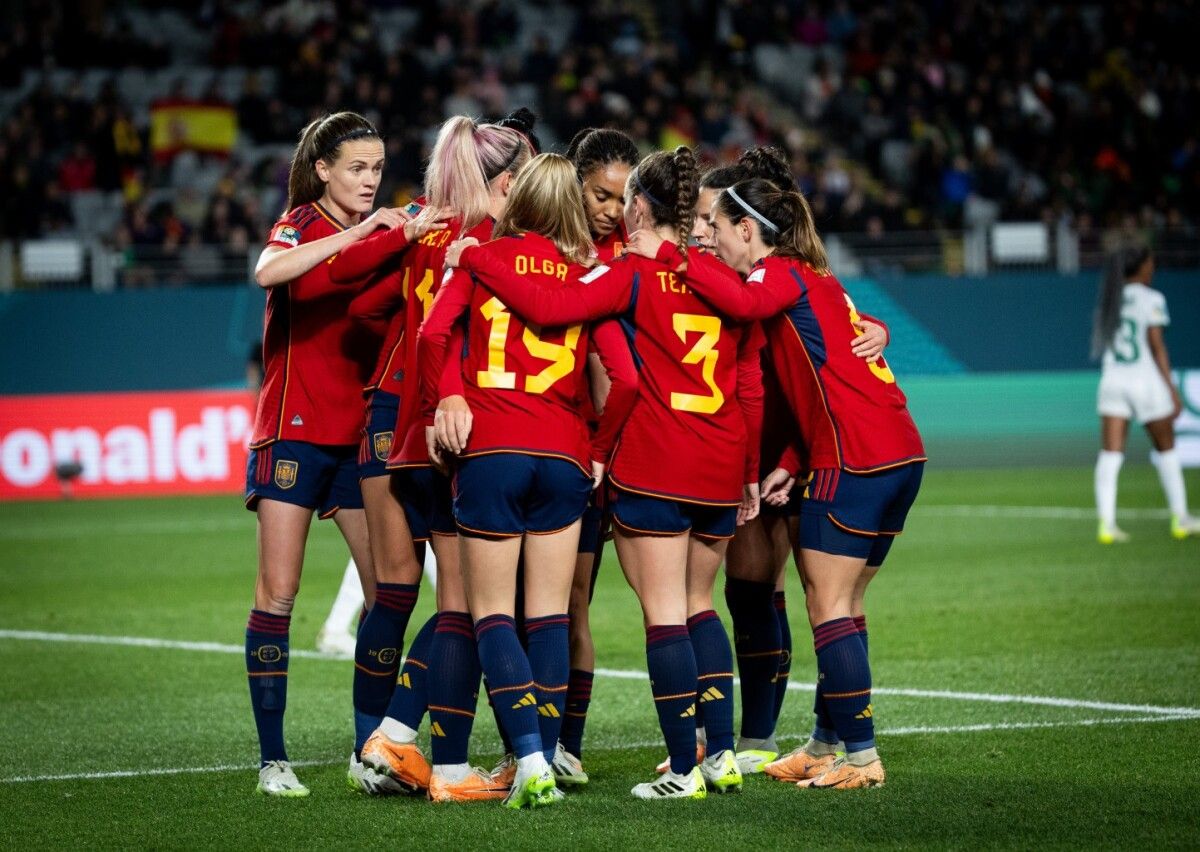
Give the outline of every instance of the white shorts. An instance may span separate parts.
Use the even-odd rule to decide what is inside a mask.
[[[1159,372],[1139,372],[1135,375],[1103,374],[1098,390],[1097,408],[1099,415],[1137,421],[1142,424],[1169,418],[1174,410],[1174,402],[1169,388]]]

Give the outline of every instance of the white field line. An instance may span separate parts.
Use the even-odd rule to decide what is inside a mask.
[[[880,687],[873,687],[874,694],[989,703],[1014,704],[1095,710],[1100,711],[1200,718],[1200,708],[1128,704],[1043,696]],[[60,633],[0,629],[0,639],[136,647],[244,655],[244,646],[209,642],[198,642],[139,637]],[[596,676],[646,681],[648,675],[644,671],[601,668],[595,668]],[[291,652],[293,657],[304,659],[343,660],[340,656],[299,649]],[[812,692],[813,685],[791,681],[788,689]]]
[[[248,514],[244,516],[232,515],[227,518],[203,520],[173,519],[145,520],[105,523],[88,520],[74,523],[12,525],[6,528],[0,528],[0,540],[15,541],[59,540],[69,538],[85,538],[97,535],[127,535],[180,534],[202,532],[253,532],[255,520]],[[917,515],[944,517],[971,517],[1005,519],[1076,520],[1095,521],[1095,508],[1085,507],[966,504],[929,505],[918,502],[912,512]],[[1149,520],[1168,519],[1169,513],[1164,509],[1125,509],[1118,511],[1118,516],[1126,519]]]
[[[1013,519],[1058,520],[1082,520],[1095,521],[1097,517],[1095,508],[1053,506],[979,505],[923,505],[919,502],[913,507],[912,514],[926,516]],[[1164,509],[1127,509],[1118,511],[1119,517],[1131,519],[1169,519],[1169,512]]]
[[[877,733],[882,737],[1041,729],[1046,728],[1089,727],[1104,725],[1184,721],[1197,718],[1191,715],[1155,715],[1140,717],[1112,717],[1050,722],[987,723],[956,726],[917,726],[882,729]],[[201,767],[164,768],[47,775],[31,775],[0,778],[0,784],[87,780],[99,780],[229,772],[250,772],[259,768],[252,764],[227,764]],[[660,739],[605,745],[589,745],[589,751],[624,751],[662,746]],[[338,759],[291,762],[294,767],[330,766],[345,763],[344,759]],[[782,739],[801,739],[803,735],[783,735]]]

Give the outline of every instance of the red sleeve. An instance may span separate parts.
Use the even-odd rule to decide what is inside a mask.
[[[449,396],[464,395],[464,387],[462,371],[462,357],[466,331],[465,323],[457,322],[453,327],[446,351],[438,389],[438,399],[443,399]]]
[[[329,267],[330,279],[337,284],[346,284],[357,283],[380,267],[387,258],[407,248],[409,244],[402,226],[395,228],[378,230],[364,239],[356,241],[343,249],[331,259]]]
[[[891,343],[890,328],[881,320],[875,317],[859,312],[860,320],[868,321],[882,327],[885,332],[885,347]]]
[[[690,253],[686,276],[688,286],[720,312],[739,323],[770,318],[796,302],[800,294],[796,282],[786,275],[765,276],[761,282],[748,286],[727,266],[719,260],[701,252]]]
[[[737,367],[737,396],[745,427],[747,438],[744,479],[745,483],[758,482],[759,458],[762,432],[764,395],[760,351],[766,340],[757,323],[747,328],[739,344]]]
[[[606,320],[595,325],[590,329],[591,341],[611,383],[595,435],[592,441],[592,459],[607,465],[619,433],[632,408],[637,396],[637,373],[629,345],[619,324],[613,320]]]
[[[784,449],[775,467],[786,470],[789,475],[795,478],[799,476],[806,466],[805,460],[805,454],[801,447],[794,442],[789,442]]]
[[[588,270],[576,269],[577,278],[573,275],[560,287],[531,284],[525,277],[517,275],[509,263],[489,246],[468,247],[460,254],[460,267],[472,273],[511,310],[537,325],[554,326],[591,320],[620,313],[630,306],[633,279],[632,267],[623,260]]]
[[[373,322],[386,321],[404,305],[405,300],[402,287],[402,275],[398,272],[389,272],[381,276],[373,276],[363,290],[350,303],[348,313],[352,318],[361,322]]]
[[[468,273],[458,270],[442,284],[431,305],[429,313],[420,327],[417,345],[422,411],[427,415],[433,413],[439,399],[438,393],[448,346],[454,326],[469,306],[473,291],[473,285]]]

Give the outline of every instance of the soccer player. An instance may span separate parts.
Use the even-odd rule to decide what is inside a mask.
[[[583,785],[589,781],[582,764],[582,742],[594,677],[595,653],[588,613],[601,561],[608,525],[602,505],[604,489],[595,489],[582,520],[579,548],[569,607],[570,670],[565,714],[552,768],[559,786]],[[575,165],[581,186],[585,215],[599,263],[606,263],[622,253],[627,236],[623,219],[625,186],[631,169],[637,165],[639,156],[635,143],[622,131],[606,128],[587,128],[578,132],[565,154]],[[598,413],[603,410],[608,393],[607,375],[595,352],[589,352],[587,374],[592,394],[582,401],[593,406],[587,417],[593,429],[598,425]]]
[[[517,771],[505,805],[514,808],[554,804],[559,796],[550,765],[557,746],[566,697],[569,660],[567,609],[582,517],[593,485],[593,471],[601,471],[636,393],[631,360],[619,327],[589,329],[582,325],[530,325],[509,311],[505,303],[462,271],[445,281],[421,330],[418,347],[424,401],[429,408],[437,401],[435,428],[439,446],[455,454],[454,514],[461,536],[464,570],[480,659],[491,697],[516,755]],[[519,288],[562,284],[572,264],[588,264],[593,247],[586,226],[573,164],[559,155],[541,154],[520,172],[488,246],[493,258]],[[591,439],[578,402],[586,390],[583,353],[593,332],[601,359],[614,366],[610,393],[596,436]],[[448,354],[461,357],[463,394],[441,398],[443,363]],[[521,646],[514,618],[518,559],[524,546],[524,604],[527,650]],[[449,345],[452,328],[465,313],[469,320],[465,347]],[[609,355],[629,364],[621,370]]]
[[[732,619],[742,711],[736,757],[743,774],[761,773],[765,764],[779,757],[775,733],[789,682],[792,644],[786,607],[785,572],[788,558],[793,555],[798,568],[803,565],[792,543],[797,542],[802,485],[763,501],[759,517],[739,527],[727,553],[725,595]],[[787,191],[795,186],[785,156],[778,148],[758,147],[746,150],[735,164],[711,169],[701,179],[693,236],[699,245],[712,249],[712,230],[708,217],[718,193],[742,180],[758,176]],[[791,446],[798,430],[775,376],[768,351],[763,352],[764,411],[759,480],[769,475],[782,457],[791,458],[793,478],[807,473],[804,448]],[[852,343],[852,352],[870,362],[878,358],[887,342],[887,329],[864,315],[859,327],[865,332]]]
[[[534,153],[533,114],[523,109],[508,119],[510,127],[477,123],[464,115],[452,118],[442,125],[425,177],[426,210],[454,211],[448,229],[430,232],[406,250],[401,237],[390,232],[355,246],[359,254],[343,253],[356,274],[368,273],[379,279],[352,303],[352,311],[364,318],[388,318],[388,329],[375,375],[380,387],[401,402],[391,418],[395,437],[387,451],[374,450],[385,458],[390,500],[403,518],[412,540],[431,541],[439,563],[438,612],[414,642],[408,671],[364,738],[363,762],[411,787],[426,790],[433,801],[468,801],[504,797],[508,785],[468,765],[468,747],[480,674],[461,571],[448,478],[430,466],[419,402],[417,332],[441,284],[445,250],[451,239],[465,235],[488,240],[496,218],[503,210],[515,175]],[[433,767],[415,744],[418,725],[427,707],[430,712]]]
[[[882,358],[872,362],[854,357],[849,344],[861,334],[859,315],[845,290],[831,273],[806,200],[798,191],[783,192],[766,180],[751,179],[724,190],[716,199],[711,217],[716,254],[754,286],[731,284],[725,268],[709,256],[688,257],[688,276],[695,290],[716,308],[739,321],[765,320],[772,362],[809,456],[810,479],[801,508],[801,561],[819,671],[817,723],[806,745],[765,767],[765,772],[816,788],[851,788],[881,785],[886,777],[875,746],[864,608],[865,589],[882,564],[915,499],[925,463],[924,447],[894,376]],[[629,250],[661,257],[679,254],[650,234],[632,235]],[[786,468],[769,474],[762,488],[768,499],[795,482]],[[839,742],[845,745],[845,758],[835,758]]]
[[[361,385],[369,369],[373,339],[354,330],[345,311],[355,291],[332,283],[327,259],[379,228],[399,228],[404,220],[399,212],[384,207],[370,215],[384,162],[384,145],[374,126],[356,113],[340,112],[317,119],[304,128],[292,160],[288,186],[288,213],[276,223],[256,267],[256,282],[268,290],[264,337],[264,383],[259,397],[247,474],[246,505],[258,516],[258,576],[246,636],[246,655],[250,693],[260,744],[259,792],[281,796],[304,796],[309,793],[291,768],[284,744],[283,729],[288,668],[290,616],[299,586],[305,546],[313,511],[335,520],[363,577],[364,590],[373,584],[374,570],[357,470]]]
[[[1171,378],[1169,360],[1162,329],[1170,322],[1163,294],[1151,288],[1156,260],[1148,247],[1130,247],[1114,253],[1100,287],[1093,328],[1092,358],[1102,358],[1102,372],[1098,393],[1102,448],[1095,466],[1094,488],[1099,519],[1098,540],[1102,545],[1128,541],[1129,535],[1116,526],[1117,483],[1131,418],[1142,424],[1154,447],[1150,455],[1166,496],[1171,515],[1170,534],[1179,540],[1200,532],[1200,520],[1189,516],[1182,466],[1175,448],[1174,421],[1182,409],[1182,399]]]
[[[647,658],[655,704],[670,756],[670,771],[658,780],[635,786],[632,793],[642,799],[704,798],[709,785],[719,793],[739,789],[743,781],[733,752],[732,650],[712,604],[712,585],[736,524],[758,514],[757,449],[749,453],[747,436],[759,434],[762,396],[756,328],[724,323],[691,291],[689,281],[653,259],[622,257],[589,273],[576,285],[556,288],[527,287],[503,274],[503,268],[484,247],[463,249],[458,261],[477,275],[507,305],[530,322],[552,324],[619,314],[632,339],[639,368],[639,395],[611,464],[612,508],[618,557],[642,605],[647,632]],[[628,229],[651,229],[663,240],[675,241],[686,252],[695,201],[697,176],[693,152],[682,148],[649,156],[632,171],[625,190],[625,221]],[[711,754],[697,767],[694,735],[696,713],[704,713]],[[725,270],[735,286],[742,286],[735,273]]]

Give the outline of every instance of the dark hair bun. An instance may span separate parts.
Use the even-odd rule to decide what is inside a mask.
[[[539,139],[533,131],[537,121],[537,115],[527,107],[519,107],[504,118],[497,122],[497,125],[518,131],[528,139],[536,155],[541,153],[542,147]]]
[[[786,153],[777,146],[760,146],[746,150],[738,160],[739,165],[743,166],[750,177],[760,178],[769,181],[781,190],[790,190],[796,188]]]

